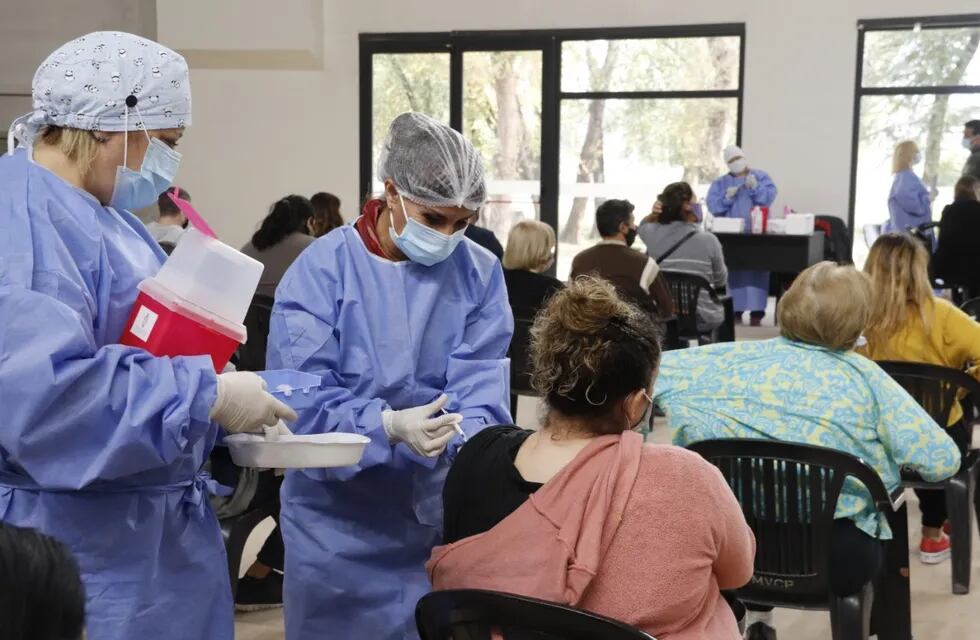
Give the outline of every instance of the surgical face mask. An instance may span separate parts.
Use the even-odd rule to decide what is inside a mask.
[[[423,224],[408,216],[403,197],[399,193],[399,198],[403,215],[407,221],[401,234],[396,233],[393,221],[389,229],[390,237],[402,253],[412,261],[428,267],[444,261],[450,256],[464,237],[465,229],[450,235],[444,234]]]
[[[914,155],[912,160],[912,164],[915,165],[921,163],[923,158],[921,152],[917,151]]]
[[[161,193],[171,186],[180,164],[181,154],[158,139],[150,137],[144,128],[144,132],[148,140],[148,146],[139,171],[134,171],[127,166],[128,140],[128,130],[124,142],[125,147],[123,164],[117,168],[114,190],[109,204],[112,208],[133,211],[153,204]]]
[[[632,247],[635,242],[638,233],[638,229],[636,227],[632,227],[627,231],[625,242],[628,247]]]
[[[973,138],[968,137],[964,137],[962,140],[962,144],[963,148],[968,150],[972,150],[972,146]]]
[[[692,209],[691,211],[697,222],[703,222],[703,211],[702,206],[700,202],[693,202],[692,205]]]
[[[647,407],[637,424],[630,426],[630,430],[639,430],[646,426],[651,424],[651,414],[653,410],[653,400],[650,394],[646,391],[641,391],[642,394],[648,403]]]
[[[747,169],[747,162],[744,158],[740,158],[728,163],[729,171],[733,174],[737,174],[741,173]]]

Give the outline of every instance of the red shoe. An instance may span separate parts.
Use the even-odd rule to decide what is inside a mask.
[[[938,564],[949,558],[951,552],[950,541],[948,537],[944,533],[938,541],[930,538],[923,538],[920,543],[920,559],[923,564]]]

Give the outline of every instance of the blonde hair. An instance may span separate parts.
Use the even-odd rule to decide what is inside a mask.
[[[99,150],[99,143],[92,131],[54,126],[46,126],[39,133],[40,140],[45,144],[59,149],[68,159],[76,164],[81,176],[86,175]]]
[[[918,150],[918,146],[914,141],[906,140],[896,145],[893,155],[892,164],[892,172],[897,173],[912,168],[914,157]]]
[[[511,229],[503,259],[503,267],[512,270],[531,270],[540,268],[551,259],[556,243],[556,235],[554,230],[550,225],[537,221],[521,221]]]
[[[871,311],[871,286],[867,277],[852,266],[843,266],[825,260],[810,267],[800,274],[780,301],[777,311],[777,316],[782,336],[787,339],[821,346],[832,350],[843,351],[853,348],[867,326]]]
[[[879,237],[872,246],[865,265],[865,271],[871,280],[873,297],[872,311],[866,334],[870,345],[884,345],[893,336],[904,328],[913,318],[918,317],[927,330],[933,307],[933,295],[928,274],[929,255],[922,243],[907,234],[888,233]]]

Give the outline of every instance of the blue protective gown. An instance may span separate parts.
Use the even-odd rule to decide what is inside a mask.
[[[888,200],[889,219],[882,229],[886,232],[904,232],[910,228],[929,222],[931,218],[931,201],[929,192],[924,183],[911,169],[906,169],[895,174]]]
[[[199,473],[217,435],[207,416],[216,396],[216,377],[209,357],[157,358],[141,349],[117,345],[142,279],[156,273],[164,256],[135,216],[108,208],[28,159],[26,151],[0,157],[0,405],[5,416],[0,424],[0,521],[38,529],[66,543],[78,561],[87,595],[87,637],[100,640],[230,640],[233,636],[233,619],[225,553],[218,525],[206,499],[207,478]]]
[[[750,173],[758,180],[756,189],[749,189],[745,182],[745,178],[726,174],[716,179],[710,187],[707,199],[708,209],[714,216],[740,218],[745,220],[745,229],[747,233],[751,232],[751,211],[755,206],[770,207],[777,195],[777,188],[768,174],[762,170],[751,169]],[[769,273],[762,271],[729,271],[729,289],[732,296],[735,313],[747,311],[764,311],[767,305],[769,286]],[[734,198],[729,200],[726,196],[726,191],[733,186],[740,187]]]
[[[471,436],[488,425],[509,424],[509,361],[505,358],[514,328],[500,261],[467,238],[446,261],[428,268],[409,262],[391,262],[369,253],[354,227],[345,225],[312,244],[289,269],[277,290],[267,360],[269,369],[290,368],[323,376],[317,408],[302,412],[293,428],[297,433],[355,432],[372,439],[358,467],[287,472],[283,488],[281,522],[286,548],[284,605],[288,640],[320,640],[325,637],[382,640],[417,638],[413,613],[418,599],[431,589],[424,567],[433,546],[441,542],[443,484],[449,465],[462,441],[457,437],[438,460],[416,456],[403,443],[391,447],[382,425],[382,411],[424,405],[445,392],[451,398],[446,410],[464,415],[463,430]]]

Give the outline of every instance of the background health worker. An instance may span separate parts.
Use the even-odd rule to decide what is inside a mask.
[[[152,41],[121,32],[96,32],[71,41],[49,55],[33,79],[33,112],[15,121],[10,134],[21,146],[0,159],[0,386],[4,420],[0,427],[0,520],[13,525],[36,528],[67,545],[78,562],[87,594],[87,634],[100,640],[179,638],[186,640],[231,640],[233,625],[226,561],[219,527],[206,499],[208,479],[200,470],[216,439],[218,422],[232,431],[251,430],[296,415],[266,392],[262,380],[249,372],[216,375],[210,357],[157,358],[142,349],[117,345],[137,294],[137,283],[157,272],[165,255],[131,210],[149,205],[170,185],[181,158],[174,148],[191,118],[188,68],[182,56]]]
[[[767,172],[756,169],[750,169],[741,147],[732,145],[726,148],[722,154],[730,172],[714,180],[706,197],[709,210],[714,216],[740,218],[745,221],[745,233],[751,233],[751,212],[754,207],[769,207],[776,198],[777,188]],[[730,271],[728,280],[737,322],[741,321],[742,312],[749,311],[752,325],[758,326],[765,315],[769,289],[769,273],[762,271]]]
[[[413,612],[418,599],[431,589],[424,567],[433,546],[441,541],[443,484],[452,459],[463,440],[453,429],[457,422],[469,437],[488,425],[510,424],[508,348],[514,328],[500,262],[463,234],[486,198],[481,156],[461,134],[424,115],[407,112],[393,121],[379,157],[378,175],[385,183],[384,199],[369,201],[355,224],[338,228],[308,247],[288,271],[278,288],[272,318],[267,367],[291,368],[323,376],[318,408],[300,412],[295,433],[345,432],[362,434],[372,439],[357,468],[287,471],[282,494],[281,524],[286,548],[284,596],[286,636],[289,640],[319,640],[324,637],[394,640],[417,638]]]

